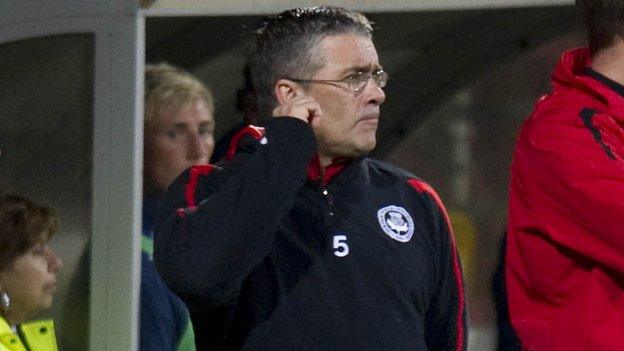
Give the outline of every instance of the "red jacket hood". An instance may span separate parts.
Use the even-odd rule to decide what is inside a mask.
[[[552,81],[554,92],[564,92],[571,88],[578,96],[578,90],[587,93],[590,101],[595,105],[595,98],[604,105],[600,106],[587,106],[596,108],[615,116],[624,116],[624,97],[604,83],[588,75],[588,71],[592,65],[592,61],[590,52],[588,48],[578,48],[564,53],[561,58],[552,75]],[[588,103],[583,99],[576,101],[582,104]]]
[[[586,71],[591,65],[591,56],[589,50],[586,48],[580,48],[563,53],[552,75],[552,80],[555,90],[565,87],[570,87],[575,86],[578,88],[586,87],[586,82],[582,81],[586,76]]]

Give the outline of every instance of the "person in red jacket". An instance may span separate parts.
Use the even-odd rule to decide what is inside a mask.
[[[564,53],[552,76],[553,91],[538,101],[532,114],[524,123],[517,141],[511,174],[508,233],[506,257],[506,278],[510,319],[525,351],[589,350],[596,351],[624,350],[624,221],[624,0],[577,0],[576,4],[581,11],[588,28],[589,47]]]

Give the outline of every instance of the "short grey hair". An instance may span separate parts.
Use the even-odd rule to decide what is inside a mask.
[[[261,115],[269,115],[277,105],[273,90],[275,84],[279,79],[288,77],[304,79],[309,78],[324,65],[324,60],[316,52],[322,39],[327,36],[352,33],[372,38],[372,22],[360,13],[333,6],[320,6],[291,9],[271,17],[266,17],[259,28],[255,33],[256,39],[255,44],[249,56],[248,63],[257,96],[258,109]]]

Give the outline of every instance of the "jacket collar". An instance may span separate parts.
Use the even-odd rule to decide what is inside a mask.
[[[2,317],[0,317],[0,335],[8,334],[12,334],[13,332],[11,327],[7,321]]]
[[[592,69],[593,68],[587,68],[586,73],[589,77],[591,77],[605,85],[617,93],[624,98],[624,86]]]
[[[560,91],[569,88],[582,91],[604,104],[611,114],[618,116],[624,116],[624,97],[620,88],[624,89],[621,85],[590,69],[592,62],[590,52],[588,48],[581,48],[565,52],[562,56],[552,75],[552,80],[555,91]]]
[[[315,154],[312,159],[307,168],[307,175],[308,179],[322,186],[328,185],[338,174],[342,173],[346,166],[352,163],[356,159],[352,158],[337,158],[333,159],[331,164],[325,167],[321,167],[319,155]]]

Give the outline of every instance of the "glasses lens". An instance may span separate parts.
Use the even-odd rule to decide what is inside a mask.
[[[366,85],[369,78],[367,74],[363,73],[360,72],[360,73],[352,75],[347,78],[347,82],[349,86],[349,88],[355,91],[356,92],[360,90]]]
[[[381,70],[380,71],[374,72],[372,76],[376,83],[380,88],[384,88],[386,86],[389,76],[385,71]]]
[[[384,70],[380,70],[372,73],[360,73],[356,75],[350,76],[348,80],[349,87],[356,92],[363,90],[367,85],[369,80],[372,78],[380,88],[384,88],[386,86],[389,76]]]

